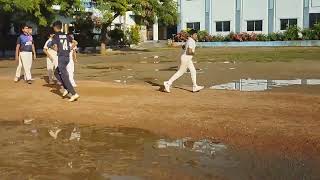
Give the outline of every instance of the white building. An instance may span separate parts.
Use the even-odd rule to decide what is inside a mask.
[[[224,35],[233,32],[251,32],[267,34],[273,32],[285,31],[288,26],[296,25],[301,28],[308,28],[313,26],[316,22],[320,22],[320,0],[178,0],[178,9],[180,17],[180,21],[178,25],[178,31],[184,30],[188,28],[192,28],[198,30],[205,30],[211,34],[220,34]]]

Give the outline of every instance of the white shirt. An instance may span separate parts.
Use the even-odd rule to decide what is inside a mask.
[[[195,40],[193,38],[189,37],[185,45],[184,55],[185,54],[186,54],[188,48],[192,49],[193,54],[195,52],[196,44]]]
[[[43,48],[49,51],[47,52],[51,55],[55,55],[56,57],[57,53],[55,50],[54,50],[48,47],[49,43],[53,42],[52,41],[52,38],[49,38],[46,42]]]
[[[53,41],[52,40],[50,37],[46,42],[43,48],[44,49],[49,49],[48,44]]]
[[[71,48],[70,55],[70,60],[72,60],[73,62],[74,58],[73,60],[73,55],[74,51],[78,50],[77,49],[77,46],[73,47],[75,48]],[[70,46],[72,46],[71,44]]]

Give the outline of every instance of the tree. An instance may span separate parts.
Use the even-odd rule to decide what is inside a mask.
[[[108,29],[112,23],[117,17],[121,15],[125,15],[125,13],[129,11],[133,11],[135,15],[135,20],[137,24],[144,25],[148,25],[154,23],[157,17],[158,22],[163,25],[172,25],[176,24],[178,19],[177,12],[177,4],[172,0],[96,0],[96,7],[100,13],[93,19],[100,21],[101,25],[101,53],[104,54],[105,52],[106,40],[106,36]]]
[[[0,0],[0,41],[3,42],[8,38],[7,34],[9,30],[11,22],[18,28],[20,23],[28,21],[33,22],[39,25],[41,30],[50,25],[55,18],[57,14],[64,16],[70,16],[76,11],[82,10],[80,0]],[[60,5],[60,9],[59,11],[52,9],[53,5]],[[8,45],[1,42],[0,49],[4,50]]]
[[[51,22],[54,18],[54,15],[58,14],[66,16],[71,16],[74,12],[75,11],[81,9],[81,0],[0,0],[0,13],[12,13],[19,14],[18,18],[19,17],[25,19],[30,20],[40,25],[41,26],[46,26],[51,23]],[[54,6],[52,5],[60,5],[60,8],[61,7],[59,11],[55,11],[52,7]]]
[[[101,25],[101,52],[105,52],[106,36],[108,29],[114,20],[116,18],[121,15],[125,15],[126,11],[133,11],[135,15],[135,19],[138,24],[147,25],[154,23],[157,17],[158,22],[163,25],[174,25],[177,21],[177,4],[172,0],[95,0],[97,12],[93,12],[94,17],[96,14],[99,18],[93,18],[94,20],[98,20]],[[18,13],[17,18],[23,18],[24,22],[27,19],[35,22],[41,26],[48,26],[54,18],[53,17],[57,14],[68,16],[74,15],[78,10],[78,14],[86,14],[82,12],[81,0],[0,0],[0,13]],[[52,7],[55,5],[60,5],[60,11],[55,11]]]

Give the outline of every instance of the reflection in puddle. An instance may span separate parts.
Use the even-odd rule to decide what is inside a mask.
[[[44,122],[38,121],[32,121],[27,124],[14,122],[0,122],[0,175],[1,179],[84,179],[121,180],[160,179],[283,179],[318,179],[320,175],[318,170],[319,162],[314,160],[299,160],[273,155],[259,155],[250,151],[235,151],[231,147],[207,139],[196,141],[186,138],[176,140],[164,139],[144,130],[128,128],[108,128],[71,124],[64,124]]]
[[[241,80],[225,84],[217,85],[212,86],[211,89],[223,90],[227,90],[248,91],[265,91],[274,88],[278,87],[282,87],[296,85],[320,85],[320,79],[305,79],[285,80],[267,80],[247,79],[239,79]]]
[[[54,138],[55,139],[59,138],[58,137],[58,135],[61,131],[62,130],[56,127],[52,129],[51,129],[48,131],[50,136]]]
[[[80,131],[76,128],[74,128],[71,134],[69,139],[70,141],[75,140],[80,141],[81,135]]]
[[[220,143],[215,143],[211,141],[206,139],[198,141],[193,141],[189,138],[182,138],[184,139],[180,139],[173,141],[167,141],[164,139],[160,139],[157,143],[159,149],[160,147],[160,149],[173,147],[173,148],[189,150],[195,152],[203,153],[207,155],[214,156],[216,153],[216,151],[221,151],[227,148],[226,146]]]

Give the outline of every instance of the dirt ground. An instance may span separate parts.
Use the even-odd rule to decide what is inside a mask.
[[[34,63],[33,74],[36,80],[34,84],[28,86],[25,82],[14,83],[12,79],[16,66],[12,60],[0,60],[0,120],[15,120],[20,121],[26,118],[33,118],[37,120],[58,120],[66,122],[86,123],[139,128],[149,130],[158,134],[173,137],[213,138],[238,148],[253,148],[260,152],[282,153],[291,155],[304,156],[319,155],[320,143],[320,89],[318,85],[311,88],[302,88],[296,87],[272,91],[260,92],[248,92],[222,91],[207,89],[199,93],[189,93],[191,82],[188,74],[178,81],[171,94],[158,91],[162,82],[175,72],[179,49],[165,49],[153,51],[115,52],[107,56],[80,55],[79,62],[76,66],[76,77],[79,86],[77,89],[81,96],[80,101],[73,103],[68,103],[66,99],[62,99],[55,87],[48,86],[43,78],[46,74],[45,63],[43,57]],[[244,51],[265,55],[259,61],[242,59],[241,49],[200,49],[196,65],[199,69],[198,82],[208,87],[215,84],[224,83],[243,78],[283,79],[307,78],[320,79],[320,62],[315,55],[320,52],[320,48],[300,49],[294,49],[290,48],[278,50],[268,48],[257,49],[249,48]],[[273,53],[280,50],[280,54],[290,51],[299,51],[314,53],[313,59],[310,55],[305,60],[301,59],[304,53],[296,54],[297,60],[286,56],[270,61],[261,61],[269,53]],[[231,55],[221,55],[222,51]]]

